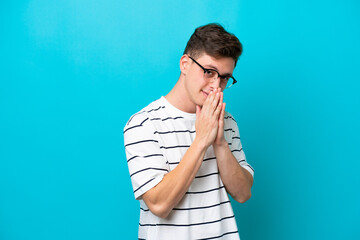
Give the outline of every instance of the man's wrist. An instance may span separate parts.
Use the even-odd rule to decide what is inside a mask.
[[[206,142],[199,139],[195,137],[194,141],[193,142],[193,143],[196,147],[198,149],[201,151],[206,151],[208,149],[209,145],[206,144]]]
[[[213,145],[214,150],[217,151],[215,150],[225,149],[229,147],[229,146],[226,140],[224,138],[224,140],[219,142],[219,143],[214,142]]]

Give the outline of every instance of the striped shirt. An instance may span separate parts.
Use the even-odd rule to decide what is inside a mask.
[[[233,211],[227,193],[220,177],[215,155],[212,146],[208,148],[200,168],[194,180],[183,198],[165,219],[155,216],[146,205],[141,196],[160,182],[166,174],[176,167],[195,138],[195,126],[196,114],[186,113],[172,106],[165,98],[161,97],[131,117],[124,128],[124,142],[128,165],[135,198],[140,201],[139,239],[155,240],[182,239],[240,239]],[[239,131],[235,119],[226,111],[224,119],[224,134],[231,151],[242,167],[254,174],[253,168],[247,163],[245,155],[241,145]]]

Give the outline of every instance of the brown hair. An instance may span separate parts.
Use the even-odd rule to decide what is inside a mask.
[[[234,59],[236,65],[238,59],[242,52],[242,45],[239,40],[236,36],[228,32],[219,24],[215,23],[212,23],[196,28],[194,32],[187,43],[184,54],[188,54],[195,59],[199,57],[204,53],[216,58],[221,57],[230,57]]]

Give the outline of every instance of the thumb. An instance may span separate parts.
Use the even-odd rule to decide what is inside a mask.
[[[201,112],[201,109],[199,105],[196,105],[196,118],[198,118]]]

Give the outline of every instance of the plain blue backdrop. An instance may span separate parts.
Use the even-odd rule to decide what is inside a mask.
[[[0,226],[0,240],[20,240],[137,239],[139,204],[134,200],[123,145],[123,128],[130,116],[152,101],[169,92],[179,77],[179,61],[188,39],[196,27],[212,22],[219,22],[229,31],[237,35],[243,44],[244,50],[234,74],[239,83],[226,92],[227,111],[231,112],[237,120],[248,161],[256,169],[252,198],[244,204],[233,203],[241,238],[245,240],[330,239],[360,239],[360,177],[359,116],[360,97],[360,3],[354,0],[322,1],[303,0],[249,1],[125,1],[36,0],[32,1],[0,1]]]

